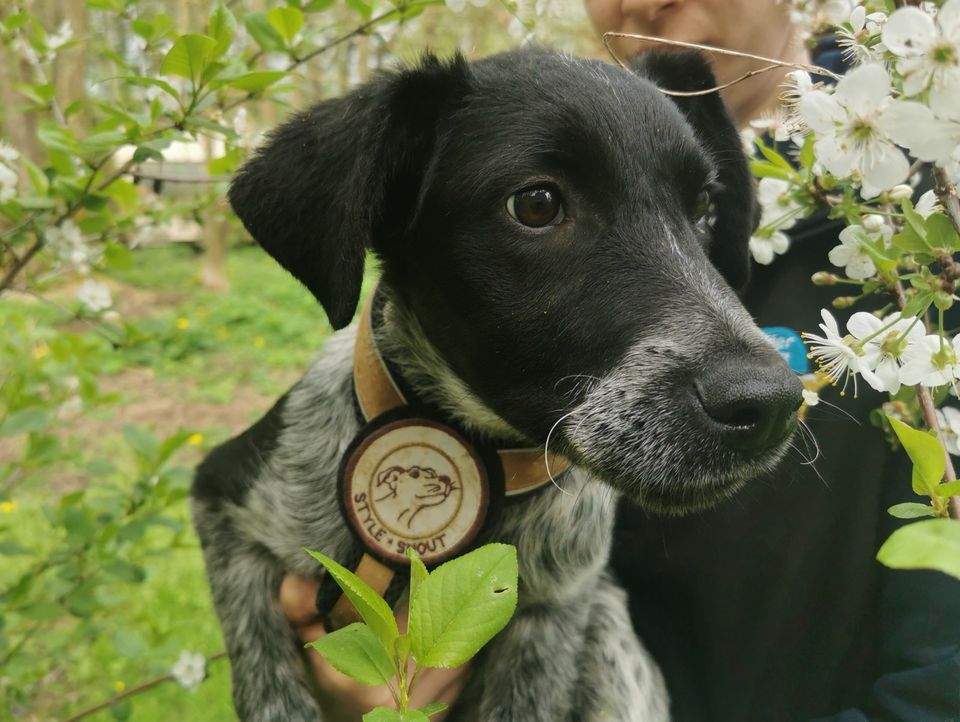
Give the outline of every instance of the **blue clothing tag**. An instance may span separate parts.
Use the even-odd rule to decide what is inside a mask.
[[[785,327],[764,327],[760,329],[773,343],[791,370],[798,374],[806,374],[809,370],[809,362],[807,356],[807,350],[799,334],[792,329]]]

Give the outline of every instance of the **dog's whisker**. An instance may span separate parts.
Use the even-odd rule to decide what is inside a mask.
[[[550,467],[549,445],[552,434],[561,423],[567,418],[577,413],[579,409],[575,409],[560,417],[552,426],[547,435],[544,446],[544,463],[546,471],[551,482],[558,490],[565,494],[571,494],[561,487],[555,478]]]
[[[832,403],[825,400],[821,397],[819,401],[818,405],[824,405],[829,407],[839,412],[855,423],[859,426],[863,424],[854,416],[850,413],[838,405]]]

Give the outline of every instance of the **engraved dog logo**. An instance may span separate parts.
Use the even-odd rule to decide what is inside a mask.
[[[414,519],[425,509],[442,505],[457,488],[448,475],[439,473],[431,468],[414,465],[409,467],[391,466],[377,474],[375,488],[384,493],[374,500],[379,503],[388,502],[392,507],[400,509],[396,517],[397,522],[402,522],[411,530]]]

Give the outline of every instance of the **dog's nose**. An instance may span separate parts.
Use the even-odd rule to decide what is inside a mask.
[[[768,361],[751,357],[727,358],[718,359],[698,377],[694,383],[697,398],[710,422],[715,426],[729,447],[749,451],[761,451],[782,442],[796,425],[796,412],[802,401],[802,386],[799,380],[779,358]]]

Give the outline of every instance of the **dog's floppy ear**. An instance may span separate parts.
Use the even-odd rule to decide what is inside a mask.
[[[713,263],[735,289],[742,289],[749,277],[749,239],[756,225],[754,186],[739,134],[718,91],[704,95],[684,97],[668,96],[681,110],[710,155],[718,171],[720,188],[714,197],[716,212],[710,256]],[[716,87],[717,82],[706,58],[698,52],[663,52],[651,51],[640,56],[631,68],[664,90],[683,91],[705,90]]]
[[[334,329],[349,324],[358,304],[366,248],[400,232],[411,221],[423,176],[435,143],[439,120],[469,89],[469,67],[460,55],[445,63],[428,53],[416,67],[384,75],[341,98],[325,101],[296,115],[277,128],[233,180],[228,197],[235,212],[258,243],[312,292],[323,306]]]

